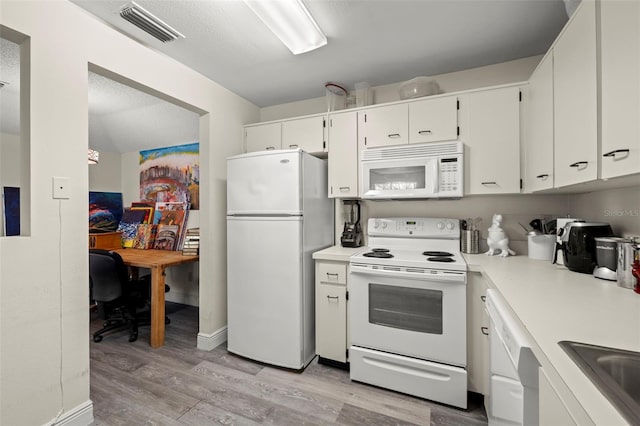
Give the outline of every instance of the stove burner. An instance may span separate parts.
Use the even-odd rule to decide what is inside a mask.
[[[444,256],[449,257],[453,256],[453,254],[448,252],[440,251],[426,251],[422,253],[422,254],[426,256],[433,256],[437,257]]]
[[[368,252],[363,254],[364,257],[383,258],[391,258],[395,257],[391,254],[387,252],[383,251],[371,251],[373,252]]]
[[[428,261],[439,262],[447,262],[445,263],[455,262],[455,260],[453,258],[449,257],[428,257],[427,259]]]
[[[384,248],[372,248],[371,250],[372,252],[381,253],[387,253],[391,250]]]

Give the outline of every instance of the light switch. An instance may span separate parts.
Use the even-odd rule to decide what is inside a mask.
[[[70,199],[69,179],[68,177],[57,177],[53,176],[53,199]]]

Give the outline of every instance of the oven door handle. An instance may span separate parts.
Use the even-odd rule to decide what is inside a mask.
[[[351,263],[349,272],[364,275],[375,276],[394,277],[436,282],[445,282],[466,284],[466,272],[462,271],[434,271],[425,269],[411,268],[399,268],[389,267],[385,269],[372,269],[366,266],[362,266]]]

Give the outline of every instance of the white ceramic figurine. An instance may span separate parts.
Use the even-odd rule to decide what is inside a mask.
[[[506,257],[509,255],[515,255],[516,252],[508,248],[509,240],[500,225],[502,221],[502,214],[494,214],[491,227],[488,228],[488,232],[487,243],[490,249],[485,253],[490,256],[497,255],[502,257]]]

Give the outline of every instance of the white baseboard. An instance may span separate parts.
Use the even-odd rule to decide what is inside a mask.
[[[197,348],[201,350],[211,351],[216,347],[223,343],[227,341],[227,326],[225,326],[210,334],[204,333],[198,333],[197,340]]]
[[[64,413],[56,420],[55,419],[45,425],[47,426],[86,426],[92,424],[94,420],[93,413],[93,402],[90,400],[87,401]]]

